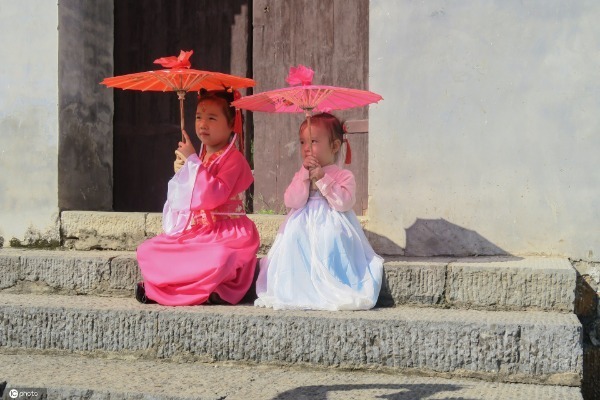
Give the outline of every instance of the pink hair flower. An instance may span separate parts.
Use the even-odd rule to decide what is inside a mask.
[[[189,59],[193,53],[193,50],[185,51],[181,50],[178,57],[173,56],[167,57],[162,57],[155,60],[154,63],[162,65],[165,68],[190,68],[191,66]]]
[[[289,85],[293,86],[302,85],[311,85],[314,74],[314,72],[312,69],[300,64],[296,67],[291,67],[286,81]]]

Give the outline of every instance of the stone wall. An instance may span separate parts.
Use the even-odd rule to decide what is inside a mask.
[[[42,241],[47,243],[58,240],[58,186],[57,165],[58,143],[58,89],[57,85],[58,67],[58,9],[55,2],[41,2],[33,0],[2,2],[0,17],[0,43],[0,57],[3,61],[0,65],[0,236],[5,246],[10,244],[11,239],[29,242]]]
[[[0,55],[4,61],[0,67],[0,218],[0,245],[27,245],[39,247],[57,246],[59,239],[59,210],[70,209],[111,210],[112,204],[112,92],[99,85],[102,78],[112,75],[113,19],[112,0],[102,0],[91,3],[68,0],[52,3],[28,0],[20,2],[3,2],[0,14],[0,21],[3,27],[0,38],[3,44]]]
[[[440,255],[448,252],[467,254],[548,254],[592,261],[600,261],[600,237],[597,230],[600,217],[600,160],[598,156],[600,116],[600,82],[598,78],[600,26],[594,22],[600,17],[600,3],[592,1],[498,2],[451,2],[440,0],[421,2],[396,2],[372,0],[370,4],[370,89],[382,95],[384,100],[370,108],[369,128],[370,142],[369,230],[373,231],[379,252],[424,255]]]

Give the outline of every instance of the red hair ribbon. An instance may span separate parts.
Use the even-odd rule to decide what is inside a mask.
[[[350,144],[347,138],[344,138],[343,140],[346,145],[347,149],[346,150],[345,160],[345,164],[350,164],[351,162],[351,156],[352,156]]]

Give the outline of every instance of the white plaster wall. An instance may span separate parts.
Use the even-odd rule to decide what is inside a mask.
[[[600,23],[600,2],[593,0],[503,1],[408,1],[370,0],[370,89],[381,94],[385,100],[370,108],[369,230],[377,237],[375,246],[381,253],[407,250],[407,229],[429,220],[443,223],[428,225],[433,229],[453,226],[474,233],[470,236],[462,232],[462,238],[486,241],[511,254],[547,254],[568,256],[577,259],[600,260]],[[429,244],[415,242],[411,246],[425,253]],[[438,232],[438,237],[452,240],[452,232]]]
[[[30,225],[51,238],[58,239],[58,231],[56,220],[58,216],[57,178],[58,126],[58,94],[57,75],[58,33],[57,29],[58,9],[56,2],[32,0],[2,1],[0,5],[0,82],[0,233],[6,246],[11,238],[23,239],[26,231]]]

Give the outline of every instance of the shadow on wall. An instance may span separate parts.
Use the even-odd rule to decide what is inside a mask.
[[[509,253],[492,243],[476,232],[457,225],[443,219],[420,219],[418,218],[413,225],[406,229],[406,242],[405,255],[410,256],[444,256],[448,255],[459,256],[502,255],[510,255]]]
[[[461,390],[463,386],[455,385],[433,384],[353,384],[348,385],[308,386],[300,387],[286,391],[277,395],[273,400],[298,400],[302,399],[321,400],[327,400],[328,394],[336,392],[345,392],[350,396],[355,390],[354,396],[362,392],[363,396],[365,390],[372,391],[373,393],[373,398],[377,398],[395,400],[416,400],[429,398],[432,395],[439,393],[449,394],[448,392]],[[457,399],[469,400],[467,397],[443,397],[448,400]],[[374,395],[377,392],[378,396]]]
[[[433,256],[512,256],[510,253],[494,244],[476,232],[452,223],[444,219],[423,219],[417,218],[413,224],[406,229],[406,246],[403,248],[388,238],[369,231],[367,235],[378,251],[382,254],[389,254],[424,257]]]

